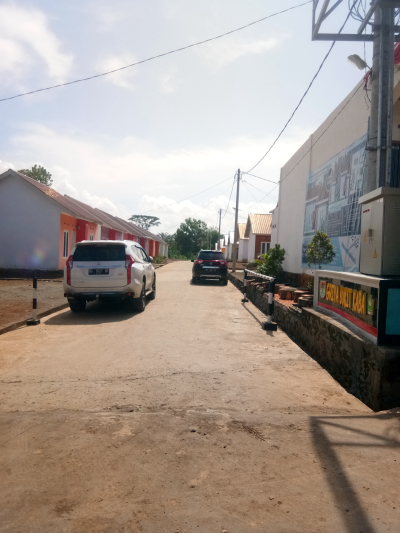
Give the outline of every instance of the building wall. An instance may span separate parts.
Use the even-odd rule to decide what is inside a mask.
[[[77,235],[78,219],[66,214],[62,213],[61,212],[60,217],[59,250],[58,269],[63,270],[65,266],[67,260],[69,256],[77,241]],[[68,248],[65,258],[64,255],[64,231],[68,232]]]
[[[254,260],[256,258],[255,251],[256,241],[256,237],[253,233],[251,229],[248,241],[248,260],[249,262]]]
[[[14,176],[8,176],[0,180],[0,268],[36,269],[41,270],[58,270],[59,264],[60,207],[43,193],[25,181]]]
[[[279,207],[277,215],[273,220],[277,227],[274,237],[273,244],[279,243],[287,252],[283,266],[285,271],[297,273],[303,272],[301,265],[306,189],[306,184],[309,174],[327,162],[341,151],[366,134],[367,130],[369,113],[364,98],[364,91],[360,89],[351,100],[353,92],[341,103],[290,159],[281,170],[281,174],[278,203]],[[332,124],[323,136],[317,141],[323,132],[331,122]],[[335,117],[341,109],[344,109],[340,115],[332,122]],[[311,150],[311,145],[315,143]]]
[[[277,226],[278,218],[279,208],[278,206],[273,210],[271,211],[272,215],[271,230],[271,247],[274,247],[277,243]]]
[[[248,239],[241,239],[240,238],[239,243],[238,259],[240,262],[247,261],[248,257]]]

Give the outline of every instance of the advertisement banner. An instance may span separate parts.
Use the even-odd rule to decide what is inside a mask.
[[[309,268],[307,256],[307,246],[317,231],[322,231],[329,236],[334,247],[336,255],[331,263],[323,265],[321,269],[339,271],[358,272],[360,259],[361,208],[358,204],[358,199],[362,195],[363,189],[367,137],[366,135],[342,151],[329,161],[309,175],[307,182],[302,254],[302,268]],[[310,268],[316,268],[312,264]]]

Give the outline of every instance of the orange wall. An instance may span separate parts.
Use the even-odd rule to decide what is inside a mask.
[[[60,231],[59,254],[59,269],[63,270],[65,266],[67,258],[63,257],[64,231],[65,230],[69,232],[69,246],[68,255],[70,254],[72,249],[76,242],[76,237],[77,219],[65,214],[60,214]]]
[[[255,252],[255,257],[257,258],[261,253],[261,243],[264,242],[271,242],[271,235],[269,234],[267,235],[256,235]]]

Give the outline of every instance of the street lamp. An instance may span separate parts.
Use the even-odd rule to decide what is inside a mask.
[[[368,65],[359,55],[355,54],[348,56],[348,60],[355,66],[360,70],[363,70],[367,68],[370,70],[372,69],[368,66]]]

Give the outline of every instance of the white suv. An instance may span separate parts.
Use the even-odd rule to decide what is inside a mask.
[[[112,299],[129,299],[135,310],[140,312],[144,311],[147,297],[154,300],[156,293],[156,277],[151,258],[138,243],[131,241],[82,241],[76,245],[67,261],[64,271],[64,294],[68,299],[71,311],[76,312],[85,311],[86,301]]]

